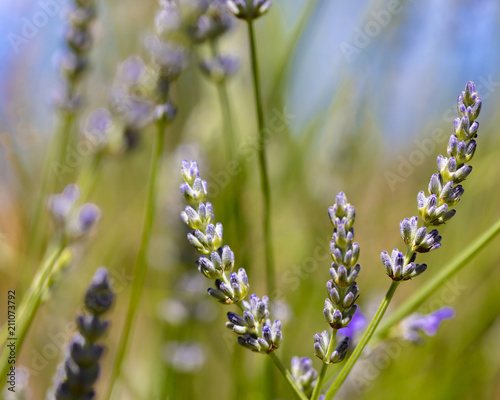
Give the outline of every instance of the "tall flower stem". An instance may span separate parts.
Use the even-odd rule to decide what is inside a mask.
[[[91,159],[82,169],[78,175],[77,180],[79,186],[86,197],[90,196],[96,187],[99,181],[99,171],[101,167],[102,163],[103,156],[102,151],[98,153],[93,155]]]
[[[319,374],[318,379],[311,397],[311,400],[316,400],[320,397],[321,388],[325,379],[326,373],[329,365],[327,362],[323,362],[322,367]],[[330,337],[330,340],[326,356],[324,358],[325,360],[329,360],[335,348],[336,336],[337,330],[334,328]]]
[[[438,273],[435,277],[427,282],[420,288],[406,301],[402,305],[389,315],[388,319],[381,325],[377,334],[377,338],[382,338],[387,334],[391,327],[396,324],[409,314],[415,311],[437,290],[447,282],[452,276],[458,272],[486,247],[500,232],[500,219],[494,224],[466,249],[459,254],[443,268]]]
[[[265,247],[265,257],[266,273],[267,293],[272,296],[275,292],[275,275],[271,225],[271,197],[266,155],[266,151],[264,137],[264,130],[265,126],[262,98],[260,87],[260,79],[254,27],[254,21],[251,19],[247,19],[249,39],[254,92],[256,110],[259,135],[259,144],[258,148],[259,162],[259,166],[261,181],[261,188],[263,196],[263,223]],[[269,396],[274,396],[274,376],[272,369],[268,363],[266,367],[267,386],[267,391]]]
[[[61,149],[60,141],[63,136],[67,136],[66,132],[70,132],[76,115],[73,112],[63,111],[60,124],[51,142],[42,170],[42,176],[39,191],[40,195],[37,198],[31,220],[31,224],[28,235],[28,247],[27,251],[35,261],[40,254],[44,236],[41,231],[45,224],[46,220],[43,211],[47,199],[47,195],[55,189],[56,181],[56,172],[54,169],[58,165]],[[28,273],[28,267],[24,270]]]
[[[338,391],[357,361],[376,330],[386,311],[400,282],[396,281],[393,281],[377,311],[364,334],[353,353],[337,376],[334,382],[327,392],[325,398],[327,400],[332,399]]]
[[[275,292],[275,277],[273,252],[271,230],[271,198],[265,147],[264,132],[264,116],[261,92],[260,89],[260,77],[259,73],[255,34],[254,29],[253,20],[247,20],[248,26],[248,31],[250,46],[253,81],[256,108],[259,136],[259,144],[258,149],[260,174],[261,178],[261,186],[264,199],[264,215],[263,220],[265,245],[266,249],[265,254],[267,282],[267,292],[272,296]]]
[[[280,60],[274,76],[272,89],[269,96],[271,104],[275,105],[283,89],[285,83],[288,76],[287,71],[290,67],[291,62],[296,51],[298,44],[310,22],[315,10],[319,8],[320,4],[324,2],[324,0],[308,0],[304,5],[300,13],[299,20],[296,24],[290,38],[287,41],[285,47],[285,54]]]
[[[300,388],[297,384],[289,370],[286,367],[278,356],[277,356],[274,351],[268,354],[272,360],[275,364],[278,369],[284,377],[298,399],[307,400],[307,398]]]
[[[106,399],[110,399],[112,394],[115,381],[120,376],[122,364],[127,351],[133,323],[135,319],[140,301],[147,272],[147,253],[149,246],[152,232],[156,201],[157,182],[161,165],[161,158],[164,142],[164,134],[166,126],[166,120],[162,119],[157,122],[157,130],[150,170],[145,215],[143,225],[140,245],[133,272],[134,276],[128,308],[122,334],[117,349],[117,355],[111,375]]]
[[[227,87],[226,81],[216,83],[216,84],[221,111],[224,127],[226,147],[226,164],[235,161],[239,163],[238,155],[236,141],[236,134],[233,121],[230,102]],[[246,253],[242,251],[242,244],[246,242],[246,231],[241,213],[242,205],[242,187],[240,179],[232,179],[230,186],[232,198],[226,197],[228,201],[227,207],[232,211],[232,217],[229,221],[233,221],[233,240],[239,239],[236,248],[238,254]],[[212,56],[217,58],[220,54],[216,41],[212,40],[210,44]],[[241,263],[247,266],[247,272],[249,271],[248,264],[244,258]],[[239,166],[243,169],[245,166]]]
[[[46,259],[41,268],[39,274],[35,277],[29,290],[23,300],[19,308],[19,316],[15,329],[15,339],[16,353],[19,354],[21,350],[23,342],[42,301],[43,294],[53,270],[65,248],[64,242],[60,242]],[[2,376],[6,375],[10,365],[8,362],[9,349],[5,348],[0,358],[0,371]],[[1,342],[9,341],[9,335],[5,325],[2,332]],[[4,385],[2,384],[0,388]]]

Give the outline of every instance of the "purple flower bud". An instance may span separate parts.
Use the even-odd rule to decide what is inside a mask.
[[[98,207],[90,203],[86,203],[81,207],[78,215],[78,219],[80,224],[80,228],[83,233],[87,232],[96,223],[100,216],[100,211]]]

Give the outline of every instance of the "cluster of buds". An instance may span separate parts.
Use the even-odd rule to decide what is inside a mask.
[[[101,267],[96,272],[91,283],[86,292],[84,302],[87,313],[78,315],[77,319],[78,333],[74,336],[69,345],[64,363],[59,376],[56,380],[54,398],[58,400],[79,399],[94,399],[96,395],[93,386],[99,376],[100,370],[99,361],[104,351],[104,347],[97,343],[109,326],[109,322],[102,319],[102,315],[109,311],[112,305],[114,297],[106,268]]]
[[[245,270],[241,267],[237,272],[233,272],[235,264],[234,255],[229,246],[222,247],[223,235],[223,225],[215,222],[211,203],[206,202],[207,192],[207,183],[200,178],[198,166],[196,162],[183,161],[181,171],[183,182],[180,187],[186,201],[189,204],[181,214],[182,220],[194,231],[188,234],[188,240],[199,253],[210,257],[201,257],[197,262],[199,271],[209,278],[215,280],[215,288],[208,289],[208,293],[218,301],[225,304],[238,303],[246,297],[249,289],[248,280]]]
[[[475,152],[477,132],[479,125],[475,120],[480,113],[482,101],[479,97],[474,82],[468,82],[463,92],[458,98],[458,110],[460,117],[454,120],[454,132],[450,138],[447,151],[448,157],[437,156],[438,173],[432,175],[428,187],[429,196],[422,191],[418,192],[417,199],[418,209],[422,223],[419,228],[419,218],[415,216],[401,221],[400,226],[401,237],[407,246],[407,250],[405,255],[397,249],[393,250],[391,257],[385,250],[380,255],[389,277],[395,281],[408,280],[424,272],[427,268],[426,264],[415,264],[416,252],[425,253],[441,247],[441,237],[436,229],[428,230],[429,226],[438,226],[444,224],[454,216],[456,212],[452,207],[458,203],[464,192],[461,182],[465,180],[472,170],[472,166],[465,164],[471,160]]]
[[[226,3],[228,7],[231,11],[237,18],[242,19],[249,21],[255,20],[264,14],[268,11],[272,4],[272,0],[230,0]]]
[[[330,341],[335,339],[330,337],[329,333],[326,330],[321,333],[317,333],[314,337],[314,347],[315,355],[326,363],[329,364],[336,363],[340,363],[345,357],[347,353],[349,346],[350,339],[346,336],[337,344],[335,350],[328,356],[328,350]]]
[[[255,352],[270,353],[279,347],[282,341],[281,323],[278,319],[273,322],[269,319],[269,300],[267,296],[263,296],[262,299],[253,294],[249,296],[249,301],[242,301],[241,305],[243,312],[242,316],[232,312],[228,312],[228,321],[225,326],[240,336],[237,341],[243,346]]]
[[[463,187],[458,184],[466,179],[472,170],[472,166],[465,164],[472,159],[476,149],[476,143],[474,139],[477,135],[479,124],[475,120],[479,115],[481,109],[482,101],[479,97],[474,82],[468,82],[463,92],[458,98],[458,110],[460,117],[454,120],[454,132],[450,138],[447,151],[448,157],[438,156],[437,162],[438,173],[433,175],[429,184],[429,197],[425,196],[424,192],[418,193],[418,207],[420,215],[426,224],[435,226],[443,224],[455,215],[455,210],[448,210],[459,201],[464,192]]]
[[[181,167],[181,174],[183,182],[179,187],[188,205],[181,214],[181,220],[194,231],[187,234],[188,240],[198,252],[202,254],[197,263],[198,269],[205,277],[215,280],[215,288],[208,288],[208,294],[219,302],[225,304],[237,304],[242,310],[242,315],[229,311],[226,326],[239,336],[238,340],[239,344],[253,351],[263,353],[270,353],[279,347],[282,341],[281,323],[278,319],[273,322],[270,318],[269,305],[269,300],[267,296],[260,298],[253,294],[249,296],[249,301],[245,300],[249,290],[248,278],[244,269],[240,268],[237,272],[233,272],[235,265],[234,254],[228,245],[223,246],[223,229],[221,224],[215,222],[212,206],[207,200],[207,183],[200,178],[198,164],[194,161],[183,161]]]
[[[335,204],[328,211],[330,220],[334,228],[330,248],[333,261],[330,271],[331,280],[327,282],[328,297],[325,301],[324,315],[326,320],[335,331],[348,326],[357,310],[357,306],[354,304],[358,297],[358,289],[356,280],[361,268],[357,262],[360,250],[359,244],[354,242],[355,207],[348,203],[345,193],[341,192],[336,195]],[[330,336],[327,331],[315,335],[315,341],[314,345],[315,355],[327,364],[341,362],[345,356],[349,345],[349,338],[346,337],[338,343],[334,350],[331,345],[335,339],[335,335]]]
[[[360,271],[360,266],[357,262],[360,250],[358,243],[354,243],[354,231],[353,227],[355,219],[355,210],[353,206],[347,202],[347,198],[342,191],[336,197],[335,204],[328,209],[330,220],[334,227],[333,238],[330,244],[331,255],[333,260],[330,275],[332,279],[327,282],[327,289],[329,297],[325,301],[324,316],[333,329],[340,329],[346,327],[350,322],[358,307],[354,304],[358,296],[358,288],[355,281]]]
[[[133,55],[128,58],[119,65],[114,80],[110,93],[109,102],[111,109],[123,122],[126,129],[136,130],[140,130],[152,120],[154,106],[150,99],[154,90],[155,80],[155,76],[153,72],[139,56]]]
[[[233,24],[233,18],[227,7],[225,0],[210,0],[209,3],[203,13],[191,24],[187,28],[188,33],[192,41],[196,43],[201,43],[207,41],[214,41],[218,39],[232,28]]]
[[[318,377],[317,371],[313,368],[312,364],[312,360],[306,357],[301,358],[297,357],[293,357],[291,361],[291,371],[292,375],[299,386],[306,396],[310,397],[313,391],[317,381]]]
[[[164,103],[168,103],[169,93],[171,83],[177,80],[187,65],[188,57],[188,53],[182,42],[182,31],[184,25],[177,4],[167,1],[160,1],[160,9],[155,19],[157,35],[148,37],[146,41],[146,47],[154,64],[156,76],[156,82],[155,86],[157,99],[160,104]]]
[[[179,36],[182,26],[177,4],[169,1],[160,1],[160,9],[155,17],[156,34],[147,38],[144,44],[152,59],[152,65],[148,66],[141,57],[135,55],[130,57],[119,66],[110,94],[110,108],[120,122],[122,134],[121,148],[127,150],[136,147],[140,137],[139,133],[142,129],[153,121],[171,122],[177,116],[177,108],[170,102],[169,95],[171,83],[176,81],[186,66],[187,54],[185,49],[182,45]]]
[[[411,252],[410,258],[402,254],[397,248],[392,251],[390,256],[386,251],[382,251],[381,255],[381,259],[386,269],[386,272],[389,277],[395,281],[401,281],[408,280],[424,272],[427,268],[427,264],[415,264],[416,254],[415,252]]]
[[[229,54],[220,54],[217,49],[217,41],[232,28],[234,18],[229,10],[225,0],[212,0],[208,2],[206,10],[197,18],[195,22],[187,27],[188,33],[192,41],[196,44],[200,44],[205,42],[209,42],[212,49],[212,55],[209,57],[204,57],[199,63],[200,70],[208,79],[217,84],[223,83],[231,76],[235,74],[239,66],[239,61],[236,56]]]
[[[77,184],[71,184],[66,186],[62,193],[53,195],[49,199],[48,206],[57,227],[64,241],[68,242],[72,242],[88,235],[97,222],[101,214],[99,208],[95,205],[91,203],[86,203],[82,205],[77,204],[80,194]]]
[[[63,55],[60,66],[62,74],[66,79],[67,86],[64,98],[60,99],[61,106],[63,105],[67,107],[72,105],[76,106],[79,102],[78,96],[74,89],[76,85],[88,68],[89,63],[88,58],[88,54],[92,46],[93,41],[91,30],[91,25],[96,15],[96,7],[93,0],[73,0],[73,4],[69,14],[69,26],[65,35],[68,51]]]

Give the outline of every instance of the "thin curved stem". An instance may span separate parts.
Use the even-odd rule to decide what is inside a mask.
[[[250,44],[251,59],[253,79],[253,83],[259,134],[258,152],[259,158],[259,165],[261,180],[261,186],[264,202],[264,215],[263,220],[264,230],[266,270],[267,288],[268,294],[272,296],[275,292],[275,276],[271,229],[271,198],[267,164],[264,134],[265,125],[263,107],[260,86],[260,78],[258,66],[258,62],[255,35],[253,21],[248,19],[248,32]]]
[[[332,399],[338,391],[357,361],[361,355],[364,349],[370,340],[384,315],[400,282],[396,281],[392,281],[391,285],[377,311],[364,334],[359,343],[336,378],[334,382],[327,392],[325,398],[327,400]]]
[[[62,167],[59,160],[61,149],[60,139],[67,134],[65,133],[70,131],[76,116],[71,112],[64,111],[60,124],[52,140],[43,166],[39,193],[34,208],[28,235],[28,247],[27,252],[35,261],[40,254],[44,236],[41,231],[46,223],[45,215],[42,211],[47,199],[47,195],[55,189],[55,184],[57,177],[58,168]],[[28,272],[30,269],[26,267],[25,271]]]
[[[333,351],[335,347],[337,329],[333,329],[330,339],[328,348],[326,356],[324,357],[323,363],[318,379],[311,397],[311,400],[316,400],[320,397],[321,388],[325,379],[326,374],[328,367],[330,364],[324,361],[325,360],[329,360]]]
[[[161,162],[161,158],[164,141],[164,133],[166,126],[166,122],[162,119],[157,122],[157,131],[149,177],[147,201],[140,246],[134,268],[134,276],[128,308],[121,338],[118,345],[116,358],[110,379],[106,399],[110,399],[116,379],[120,376],[122,364],[126,354],[132,332],[132,326],[135,320],[140,301],[147,272],[147,253],[149,246],[152,232],[156,201],[157,184]]]
[[[19,317],[16,322],[15,338],[9,336],[7,332],[6,325],[2,328],[2,334],[1,343],[11,340],[15,345],[15,350],[17,355],[19,355],[26,335],[37,312],[42,301],[43,293],[50,278],[53,270],[65,248],[64,242],[61,242],[50,254],[45,261],[39,272],[34,279],[30,288],[20,305],[19,310]],[[6,375],[9,368],[8,357],[10,353],[9,349],[5,348],[0,359],[0,372],[2,376]],[[0,387],[3,387],[3,382]]]
[[[290,387],[293,391],[298,399],[304,400],[308,400],[307,396],[304,394],[300,388],[290,372],[283,363],[280,358],[276,355],[274,351],[268,354],[278,369],[285,378]]]
[[[99,152],[91,156],[91,160],[84,166],[77,177],[77,181],[83,195],[86,198],[90,197],[90,196],[95,189],[99,181],[99,169],[101,168],[103,157],[103,152]]]
[[[231,105],[228,93],[227,84],[225,80],[215,84],[217,88],[218,96],[224,128],[225,137],[226,163],[226,168],[232,168],[229,163],[237,163],[237,167],[243,171],[244,166],[242,166],[238,158],[237,145],[237,138],[232,116]],[[231,197],[225,196],[227,210],[231,210],[232,216],[228,219],[231,226],[230,232],[233,240],[238,239],[236,243],[236,249],[241,256],[242,244],[246,242],[246,234],[245,223],[242,217],[241,211],[242,207],[242,180],[231,176],[230,189]],[[213,57],[218,57],[220,54],[216,41],[210,41],[211,52]],[[249,273],[248,263],[242,260],[242,264],[246,266],[247,273]]]
[[[500,219],[494,224],[482,235],[467,248],[459,254],[443,268],[439,270],[438,274],[427,282],[421,287],[392,313],[388,317],[380,327],[375,337],[380,338],[386,336],[391,327],[396,324],[409,314],[417,310],[431,295],[448,281],[452,276],[458,272],[486,247],[500,232]]]

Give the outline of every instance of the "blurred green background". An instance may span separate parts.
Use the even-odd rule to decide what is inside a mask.
[[[430,269],[421,277],[401,286],[393,305],[399,304],[500,217],[498,178],[500,156],[498,135],[500,86],[499,3],[493,0],[471,1],[371,1],[345,2],[322,0],[296,1],[276,0],[269,13],[256,23],[266,120],[272,134],[268,149],[273,206],[273,236],[277,274],[276,312],[284,322],[284,343],[278,353],[288,366],[293,355],[313,357],[313,335],[327,328],[322,312],[331,260],[325,253],[332,229],[326,212],[338,191],[343,190],[357,211],[356,238],[361,246],[358,304],[365,315],[372,316],[390,283],[380,261],[379,252],[401,246],[398,221],[416,214],[416,192],[426,189],[430,175],[436,171],[436,155],[445,153],[456,112],[456,98],[468,80],[475,80],[483,103],[473,172],[464,184],[465,194],[452,221],[442,228],[443,249],[423,256]],[[153,242],[149,252],[149,271],[131,349],[125,367],[119,399],[265,399],[264,357],[241,349],[224,325],[226,309],[207,298],[206,289],[211,283],[196,272],[196,254],[188,245],[179,215],[184,206],[179,192],[181,159],[198,159],[203,177],[218,191],[212,198],[216,219],[225,225],[225,242],[234,249],[237,265],[247,269],[253,294],[266,295],[261,216],[261,196],[256,153],[250,145],[257,132],[245,25],[238,22],[221,43],[222,50],[238,54],[242,66],[228,86],[239,147],[244,148],[243,172],[230,177],[227,187],[223,182],[228,177],[221,116],[216,90],[192,63],[171,90],[180,114],[167,133]],[[449,304],[458,314],[422,346],[403,346],[391,360],[377,364],[376,355],[352,373],[362,378],[363,385],[345,384],[344,399],[500,399],[500,282],[498,238],[453,280],[447,290],[438,291],[423,308],[424,313]],[[30,215],[37,197],[42,163],[58,118],[50,100],[59,80],[55,61],[61,48],[65,12],[55,16],[16,51],[9,39],[9,33],[20,33],[24,22],[41,9],[39,1],[4,1],[0,6],[0,139],[0,276],[1,293],[28,284],[34,271],[25,271],[21,252],[26,244]],[[123,155],[106,159],[90,200],[101,207],[104,215],[94,236],[77,251],[73,264],[56,285],[51,297],[38,314],[19,361],[31,371],[29,383],[32,399],[42,399],[63,354],[60,344],[57,352],[42,363],[36,360],[50,342],[64,330],[80,308],[82,292],[99,264],[110,267],[118,291],[97,398],[105,389],[130,292],[131,272],[139,244],[153,131],[146,128],[136,149]],[[155,1],[102,1],[95,30],[96,42],[85,90],[86,102],[82,124],[91,110],[106,105],[108,90],[118,64],[132,54],[145,55],[144,38],[154,32]],[[231,187],[237,180],[244,191],[242,221],[231,221]],[[276,373],[276,398],[292,398],[281,377]],[[6,310],[1,306],[0,320],[5,322]],[[208,54],[208,48],[201,46],[198,54]]]

